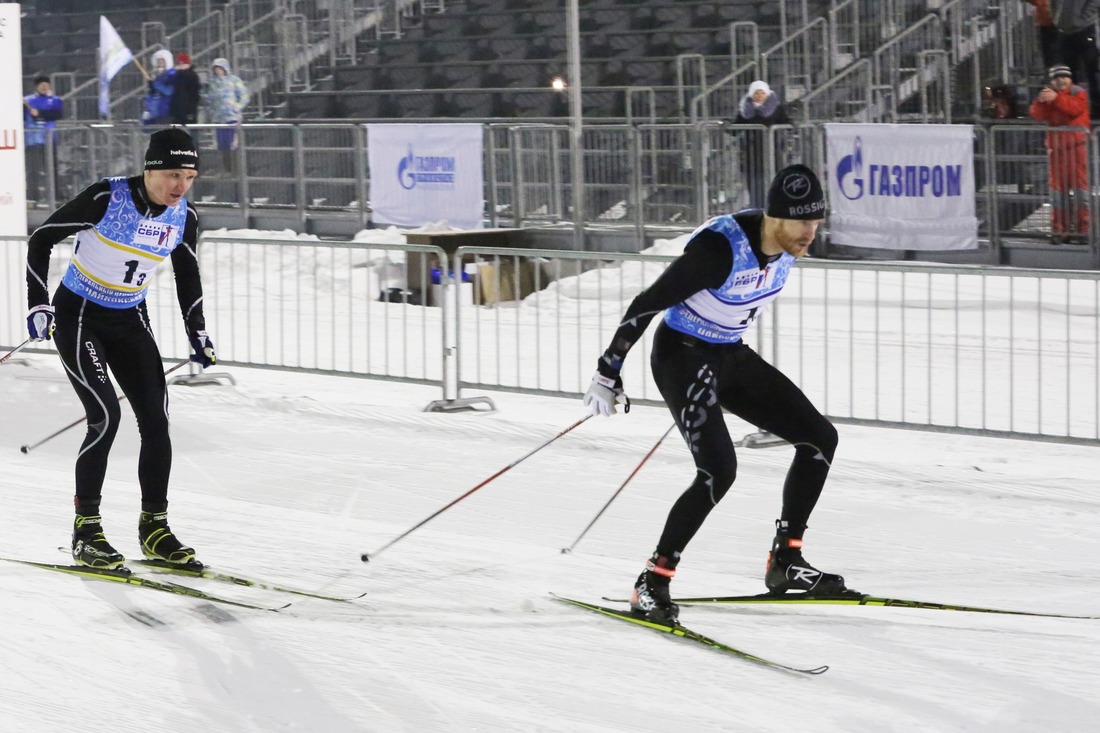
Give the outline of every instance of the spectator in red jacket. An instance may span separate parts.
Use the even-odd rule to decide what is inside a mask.
[[[1087,239],[1089,228],[1089,188],[1087,160],[1088,130],[1090,123],[1088,94],[1083,88],[1073,83],[1071,70],[1066,66],[1055,66],[1050,69],[1050,82],[1030,105],[1029,112],[1031,117],[1052,127],[1064,127],[1077,128],[1070,130],[1049,130],[1046,137],[1046,147],[1048,152],[1052,203],[1052,235],[1056,242],[1067,242],[1073,234]]]

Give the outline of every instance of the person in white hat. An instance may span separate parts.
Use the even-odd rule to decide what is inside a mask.
[[[764,130],[743,129],[739,131],[741,167],[749,193],[748,206],[753,207],[760,207],[764,205],[764,199],[770,179],[766,164],[765,153],[767,149]],[[751,83],[746,94],[740,100],[738,113],[733,123],[740,125],[762,125],[768,127],[779,124],[789,124],[790,120],[788,114],[777,93],[763,80],[756,80]]]

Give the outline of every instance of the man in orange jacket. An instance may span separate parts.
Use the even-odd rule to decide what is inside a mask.
[[[1071,70],[1066,66],[1055,66],[1050,69],[1050,84],[1042,90],[1030,106],[1029,113],[1032,118],[1053,127],[1070,127],[1079,129],[1061,131],[1049,130],[1046,137],[1046,147],[1048,152],[1052,203],[1052,234],[1057,241],[1065,242],[1074,233],[1087,239],[1089,232],[1089,187],[1087,162],[1088,130],[1090,123],[1088,95],[1086,91],[1073,83]]]

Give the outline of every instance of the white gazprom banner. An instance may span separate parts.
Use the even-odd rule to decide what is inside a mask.
[[[829,241],[848,246],[910,250],[953,250],[978,248],[972,125],[907,125],[826,123],[829,215]]]
[[[483,182],[483,127],[479,124],[369,124],[367,128],[372,222],[414,227],[442,221],[458,229],[480,229],[483,225],[484,205]]]
[[[3,174],[0,178],[0,235],[11,236],[27,236],[26,182],[24,148],[23,108],[20,102],[25,95],[22,86],[21,35],[20,4],[3,2],[0,6],[0,68],[5,70],[0,76],[0,98],[6,101],[0,107],[0,170]]]

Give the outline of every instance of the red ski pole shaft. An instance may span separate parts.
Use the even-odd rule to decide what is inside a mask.
[[[569,554],[592,527],[645,464],[676,426],[673,424],[647,453],[615,492],[569,547],[561,550],[562,554]]]
[[[558,433],[551,438],[490,476],[415,525],[390,541],[373,553],[362,553],[360,557],[362,562],[367,562],[371,559],[395,544],[486,485],[520,463],[548,446],[592,417],[593,415],[589,414]]]

